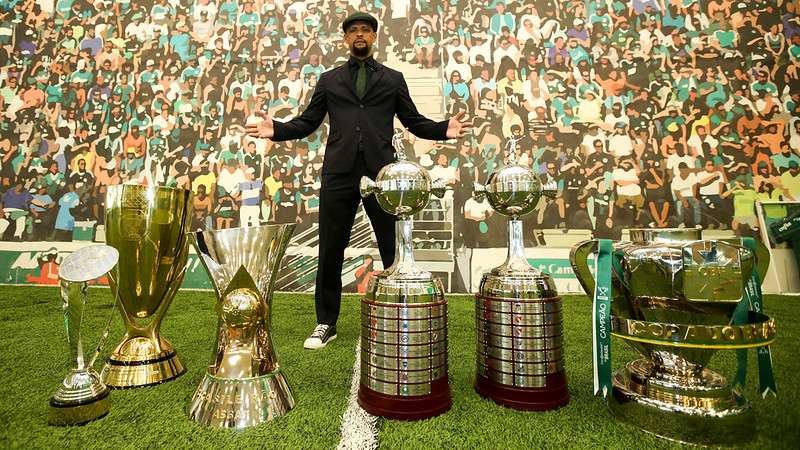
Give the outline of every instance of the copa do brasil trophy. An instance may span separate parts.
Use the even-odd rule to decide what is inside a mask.
[[[531,266],[525,255],[522,216],[530,212],[539,204],[543,194],[552,197],[555,193],[555,186],[543,187],[539,179],[529,168],[512,162],[490,174],[485,186],[476,183],[473,195],[478,200],[485,196],[494,210],[508,217],[508,248],[505,262],[482,276],[479,291],[475,297],[477,371],[475,389],[479,394],[504,406],[522,410],[551,410],[567,405],[569,399],[563,354],[562,305],[552,278]]]
[[[755,435],[755,412],[742,395],[747,365],[747,349],[757,348],[761,395],[775,391],[769,347],[775,336],[775,322],[762,312],[760,281],[766,272],[769,258],[765,247],[751,239],[702,240],[700,229],[632,229],[629,241],[590,240],[580,243],[571,251],[571,261],[576,274],[586,292],[594,297],[593,338],[595,393],[606,395],[609,408],[617,418],[656,435],[675,441],[706,445],[739,444]],[[706,367],[716,350],[737,350],[738,368],[733,383]],[[642,356],[611,375],[610,335],[623,340]],[[587,258],[595,254],[596,272],[592,275]]]
[[[432,194],[441,197],[444,193],[444,183],[432,182],[426,170],[416,163],[403,159],[403,152],[398,152],[398,161],[382,168],[374,181],[366,177],[361,178],[361,196],[375,195],[378,203],[384,210],[397,216],[395,254],[394,263],[384,271],[370,278],[365,295],[361,302],[361,364],[358,403],[370,414],[396,419],[412,420],[428,418],[446,412],[451,406],[448,376],[447,305],[441,281],[430,273],[419,268],[414,260],[412,238],[412,215],[424,209]]]
[[[191,419],[201,424],[219,428],[246,428],[280,417],[292,409],[295,403],[273,345],[271,320],[272,316],[272,297],[274,285],[286,247],[295,228],[295,224],[284,224],[194,232],[192,241],[204,267],[208,272],[216,292],[218,321],[214,359],[207,369],[189,404],[188,413]]]
[[[102,372],[103,381],[111,388],[129,388],[153,385],[169,381],[184,373],[185,368],[170,343],[160,333],[161,323],[184,277],[189,250],[187,233],[190,225],[193,206],[191,191],[177,188],[124,184],[109,186],[105,204],[107,244],[117,249],[120,255],[119,270],[110,277],[110,285],[120,293],[117,304],[125,325],[125,334],[110,356]]]
[[[110,409],[109,390],[93,367],[109,333],[110,317],[101,333],[100,340],[92,353],[84,352],[85,336],[82,332],[83,320],[87,305],[89,281],[96,280],[114,269],[118,261],[118,252],[112,247],[105,245],[92,245],[78,250],[65,257],[59,268],[60,290],[64,315],[64,326],[66,333],[72,367],[49,403],[48,422],[52,425],[78,425],[104,416]],[[106,303],[113,308],[114,295]],[[105,296],[97,296],[91,302],[96,303]]]

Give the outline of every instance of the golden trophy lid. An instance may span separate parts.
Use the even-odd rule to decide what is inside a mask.
[[[59,277],[64,280],[71,282],[84,282],[96,279],[106,274],[117,264],[119,257],[118,251],[114,248],[107,245],[102,244],[84,247],[66,256],[59,267]]]

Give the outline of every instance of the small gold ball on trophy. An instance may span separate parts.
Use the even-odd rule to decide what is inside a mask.
[[[259,299],[257,295],[247,288],[239,288],[228,293],[223,300],[221,304],[221,316],[224,323],[229,327],[242,328],[254,325],[258,320],[261,315]]]

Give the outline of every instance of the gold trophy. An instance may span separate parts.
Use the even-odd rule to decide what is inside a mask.
[[[108,335],[110,319],[102,331],[99,343],[91,356],[84,354],[81,329],[84,312],[87,300],[88,282],[99,278],[110,271],[117,265],[118,253],[114,248],[106,245],[94,245],[79,249],[65,258],[59,268],[59,274],[64,315],[64,323],[73,366],[59,388],[50,400],[48,422],[53,425],[73,425],[82,424],[104,416],[110,410],[109,389],[100,381],[100,377],[92,367]]]
[[[188,413],[191,419],[206,426],[241,429],[269,421],[285,414],[293,408],[295,403],[290,389],[279,363],[273,344],[271,331],[272,293],[283,255],[294,230],[294,224],[288,224],[193,232],[193,244],[214,285],[218,300],[216,309],[219,317],[213,363],[209,366],[188,407]]]
[[[594,295],[595,307],[593,341],[595,352],[595,391],[607,395],[608,407],[617,418],[651,433],[674,441],[706,445],[738,444],[755,435],[755,412],[741,394],[747,363],[746,349],[758,348],[759,373],[762,395],[775,390],[768,346],[775,337],[775,322],[762,312],[759,280],[766,272],[769,260],[764,246],[748,239],[702,240],[700,229],[632,229],[629,241],[586,240],[572,249],[571,261],[576,274],[587,293]],[[735,382],[731,383],[720,374],[706,367],[714,353],[721,350],[738,350],[740,360]],[[611,375],[609,336],[621,338],[642,356]],[[596,253],[596,271],[592,273],[586,258]]]
[[[189,190],[162,187],[135,185],[115,185],[108,188],[106,199],[106,243],[118,250],[121,256],[118,275],[110,278],[110,285],[120,293],[117,304],[124,320],[126,332],[121,342],[116,346],[102,372],[103,381],[111,388],[129,388],[156,385],[173,379],[185,372],[185,368],[169,342],[160,333],[161,322],[184,277],[189,249],[187,232],[191,222],[192,194]]]

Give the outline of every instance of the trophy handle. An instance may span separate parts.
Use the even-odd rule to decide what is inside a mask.
[[[362,176],[359,185],[360,196],[365,198],[380,191],[375,181],[366,176]]]
[[[770,261],[770,256],[768,248],[759,240],[755,240],[756,249],[754,253],[755,263],[755,267],[759,275],[759,279],[763,283],[767,273]],[[722,239],[722,240],[738,246],[745,249],[743,239],[739,238],[733,238],[731,239]]]
[[[448,189],[450,190],[446,180],[441,178],[436,178],[438,179],[432,181],[431,185],[431,189],[430,191],[432,195],[438,198],[443,198]]]
[[[485,185],[481,184],[477,182],[473,182],[473,187],[472,198],[477,201],[482,202],[486,197],[486,193],[487,193]]]
[[[573,270],[580,283],[585,291],[589,296],[593,295],[595,287],[595,280],[590,270],[588,262],[588,257],[593,253],[597,251],[597,240],[586,240],[573,247],[570,253],[570,259]]]
[[[765,279],[768,269],[770,261],[770,256],[769,251],[765,245],[759,240],[756,240],[756,249],[755,253],[756,263],[756,269],[759,275],[759,279],[762,283]]]

